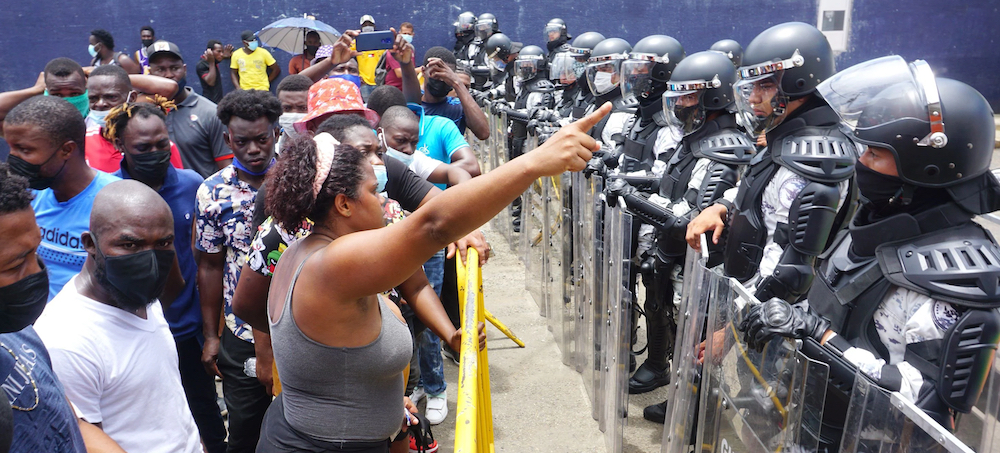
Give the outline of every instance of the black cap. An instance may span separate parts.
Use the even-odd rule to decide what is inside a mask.
[[[146,53],[150,61],[156,54],[167,53],[172,54],[183,61],[183,58],[178,47],[173,43],[163,40],[156,41],[146,49]]]
[[[244,41],[252,41],[256,39],[255,33],[251,30],[244,30],[241,34],[241,40]]]

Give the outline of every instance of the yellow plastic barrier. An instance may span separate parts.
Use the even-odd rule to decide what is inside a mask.
[[[494,453],[494,440],[490,388],[488,353],[487,348],[479,349],[477,324],[485,322],[486,315],[482,290],[482,274],[476,249],[469,248],[465,267],[460,260],[457,264],[458,293],[461,301],[462,341],[460,356],[459,382],[455,436],[455,453]]]

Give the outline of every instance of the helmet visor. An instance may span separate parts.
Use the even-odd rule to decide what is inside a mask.
[[[549,68],[549,78],[554,82],[561,85],[568,85],[573,83],[577,80],[578,76],[582,74],[585,69],[585,64],[579,62],[571,55],[567,52],[559,52],[554,54]],[[577,65],[579,68],[579,75],[577,72]]]
[[[784,118],[789,98],[781,89],[781,78],[784,71],[779,71],[742,79],[733,86],[737,109],[737,121],[753,135],[757,136],[770,130],[779,125]]]
[[[458,29],[464,32],[471,32],[475,26],[475,20],[465,17],[460,17],[457,26]]]
[[[475,31],[476,37],[480,39],[485,41],[491,34],[493,26],[492,22],[485,21],[481,21],[476,23],[475,27]]]
[[[665,92],[662,98],[664,112],[671,126],[678,128],[686,136],[699,130],[705,122],[706,112],[701,101],[706,90],[689,90],[687,91],[669,91]]]
[[[557,24],[550,24],[552,23],[546,25],[544,32],[546,42],[550,42],[559,39],[562,34],[564,29],[561,25]]]
[[[620,70],[621,74],[621,90],[624,98],[629,104],[633,104],[648,96],[652,89],[653,80],[650,74],[655,63],[651,61],[639,60],[633,60],[629,59],[622,62]]]
[[[539,59],[535,58],[528,59],[519,59],[515,60],[514,74],[522,80],[529,80],[533,78],[537,75],[539,66]]]
[[[614,59],[588,63],[586,69],[587,79],[593,93],[598,96],[606,94],[610,92],[619,86],[620,76],[619,68],[620,70],[621,59]]]

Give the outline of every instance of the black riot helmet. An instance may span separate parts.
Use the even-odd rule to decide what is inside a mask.
[[[510,55],[516,55],[521,51],[523,44],[519,42],[513,42],[509,37],[502,33],[494,33],[486,42],[484,47],[487,57],[487,61],[493,69],[500,71],[504,71]]]
[[[548,21],[544,29],[546,42],[555,41],[561,38],[564,42],[569,39],[567,28],[567,26],[564,20],[559,18],[553,18]]]
[[[784,120],[788,103],[813,93],[818,85],[833,75],[835,71],[833,51],[825,36],[814,26],[799,22],[790,22],[774,26],[766,30],[753,39],[744,52],[742,64],[738,71],[739,79],[735,87],[737,106],[741,122],[753,136],[768,131],[779,125]]]
[[[456,24],[456,36],[462,35],[462,36],[474,34],[475,30],[475,26],[477,22],[477,17],[471,12],[467,11],[459,14]]]
[[[945,188],[956,202],[973,213],[982,214],[999,209],[1000,184],[989,171],[996,133],[993,112],[988,102],[977,90],[961,82],[935,76],[926,62],[918,60],[908,64],[900,56],[887,56],[856,65],[832,77],[816,88],[851,130],[856,141],[868,146],[887,149],[893,154],[899,179],[903,183],[918,187]]]
[[[606,39],[603,35],[597,32],[585,32],[572,41],[569,51],[574,57],[583,60],[582,62],[586,62],[595,46]],[[578,75],[578,77],[582,76],[582,73]]]
[[[725,39],[718,41],[711,46],[709,50],[720,52],[726,55],[731,61],[734,66],[740,67],[742,63],[743,53],[743,48],[737,41],[730,39]]]
[[[545,73],[546,69],[546,60],[544,52],[540,47],[533,45],[523,47],[515,60],[514,74],[525,82]]]
[[[716,51],[702,51],[686,57],[674,67],[670,82],[666,84],[666,92],[662,95],[664,113],[670,122],[681,130],[685,136],[697,131],[704,124],[709,112],[728,109],[733,103],[733,87],[736,81],[736,69],[725,55]]]
[[[621,63],[627,59],[632,48],[628,42],[619,38],[608,38],[597,44],[591,52],[586,69],[587,78],[592,92],[595,96],[603,96],[618,88],[621,76],[620,69]]]
[[[475,34],[480,40],[485,41],[493,34],[499,32],[498,22],[495,16],[490,13],[484,13],[479,15],[475,27]]]
[[[684,48],[676,39],[663,35],[651,35],[642,39],[634,46],[629,54],[628,59],[621,63],[621,91],[628,103],[632,104],[636,102],[647,104],[659,101],[659,97],[663,92],[666,84],[671,78],[671,74],[675,67],[685,56]]]

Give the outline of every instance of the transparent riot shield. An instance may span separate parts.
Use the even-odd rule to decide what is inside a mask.
[[[605,245],[604,241],[605,235],[604,227],[606,206],[603,197],[603,180],[596,177],[590,178],[593,192],[592,221],[589,227],[592,231],[593,242],[586,246],[591,248],[593,259],[593,272],[590,284],[593,297],[592,312],[592,330],[593,359],[594,371],[592,376],[594,392],[592,406],[592,414],[602,428],[604,401],[603,372],[604,366],[603,351],[606,347],[605,340],[605,334],[608,321],[608,303],[605,291],[606,284]]]
[[[718,271],[709,270],[705,265],[705,258],[699,253],[689,249],[686,255],[682,286],[681,302],[678,308],[677,331],[672,362],[674,375],[668,388],[666,414],[661,452],[666,453],[687,453],[694,439],[694,429],[696,420],[702,374],[702,364],[699,359],[701,343],[704,339],[704,329],[712,296],[730,289],[725,285],[720,285],[724,280]]]
[[[544,179],[547,185],[546,204],[546,214],[545,255],[546,313],[549,327],[560,350],[563,364],[574,367],[575,325],[575,308],[573,303],[572,254],[572,198],[571,177],[568,172],[558,176]]]
[[[594,248],[595,240],[595,219],[596,195],[600,192],[594,188],[594,178],[586,178],[581,171],[573,173],[574,209],[573,233],[574,239],[574,271],[576,276],[574,294],[577,320],[576,341],[578,347],[577,368],[582,375],[586,392],[594,408],[596,400],[595,389],[595,370],[599,363],[595,360],[597,337],[593,336],[596,329],[595,310],[596,296],[594,292],[595,266]]]
[[[972,449],[928,416],[907,399],[897,392],[890,392],[878,386],[860,373],[856,376],[845,423],[840,451],[845,453],[866,452],[972,453]]]
[[[547,178],[539,178],[521,195],[522,203],[520,245],[519,249],[525,266],[525,286],[538,306],[540,315],[546,317],[546,283],[545,275],[546,267],[544,250],[546,246],[546,240],[547,206],[545,202],[548,192]],[[532,152],[537,146],[537,138],[529,135],[526,144],[526,152]]]
[[[630,289],[632,266],[632,217],[619,206],[607,207],[605,211],[605,245],[606,253],[605,270],[606,280],[607,322],[603,354],[603,389],[605,393],[603,409],[604,413],[603,424],[607,449],[611,453],[618,453],[622,452],[625,423],[627,419],[628,397],[628,371],[633,298]]]
[[[826,364],[809,359],[800,352],[796,341],[779,337],[766,344],[761,352],[748,347],[737,327],[743,319],[750,305],[756,302],[735,279],[726,278],[716,285],[710,306],[707,326],[697,444],[703,451],[720,452],[811,452],[817,449],[829,369]]]

